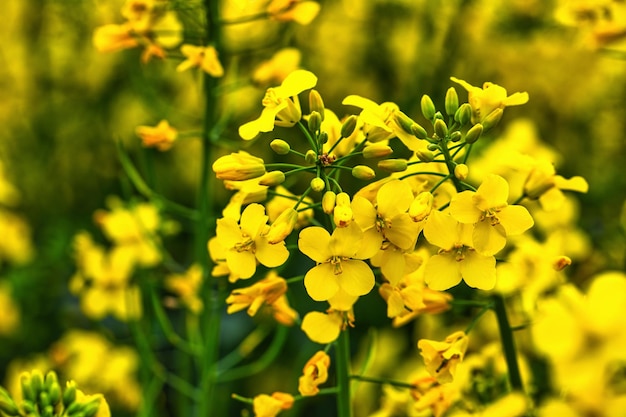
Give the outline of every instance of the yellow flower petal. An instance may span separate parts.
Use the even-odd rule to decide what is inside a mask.
[[[509,191],[509,186],[507,181],[500,176],[491,174],[486,176],[482,183],[477,190],[474,199],[477,208],[482,211],[486,211],[489,209],[503,206],[507,204],[507,202]]]
[[[437,210],[433,210],[428,218],[424,227],[424,235],[428,241],[430,243],[443,249],[451,249],[456,242],[458,235],[458,222],[447,213],[443,213]]]
[[[302,329],[313,342],[324,344],[330,343],[336,340],[340,333],[343,322],[341,315],[337,314],[326,314],[314,311],[306,314],[302,321]]]
[[[254,203],[246,207],[241,216],[240,223],[242,232],[246,234],[249,238],[254,240],[260,233],[266,225],[269,217],[265,215],[265,208],[262,204]]]
[[[268,132],[273,131],[276,116],[279,112],[287,107],[287,102],[283,102],[276,106],[264,107],[258,119],[251,121],[240,126],[238,130],[240,137],[245,140],[249,140],[253,139],[261,132]]]
[[[281,98],[286,98],[295,96],[304,91],[313,88],[317,82],[317,77],[312,72],[304,70],[296,70],[289,74],[282,83],[280,87],[276,87],[276,95]]]
[[[411,187],[406,182],[398,180],[394,180],[382,186],[378,192],[377,197],[378,213],[384,218],[390,218],[407,211],[414,198]]]
[[[458,264],[453,254],[433,255],[426,263],[424,273],[425,281],[429,288],[439,291],[443,291],[453,287],[460,283],[462,276]]]
[[[492,225],[487,218],[487,220],[476,223],[472,234],[473,247],[481,254],[487,256],[494,255],[505,247],[506,243],[506,232],[504,228],[501,224]]]
[[[520,234],[531,228],[534,224],[533,218],[525,207],[518,205],[511,205],[502,209],[497,215],[501,225],[504,227],[507,236]]]
[[[463,191],[453,197],[450,203],[450,213],[453,218],[459,222],[469,224],[477,223],[480,219],[482,215],[481,210],[476,207],[474,197],[476,193],[471,191]]]
[[[558,175],[554,177],[555,186],[562,190],[578,191],[577,192],[587,193],[589,186],[587,182],[583,177],[579,176],[575,176],[569,179],[567,179]]]
[[[284,242],[280,242],[276,244],[270,244],[266,238],[260,238],[255,241],[255,246],[256,248],[255,255],[258,261],[265,266],[272,268],[282,265],[289,257],[289,252],[286,247]]]
[[[392,243],[398,247],[405,250],[410,250],[414,248],[419,232],[421,225],[411,219],[408,213],[404,213],[391,219],[391,224],[392,226],[384,231],[385,237]]]
[[[324,228],[316,226],[308,227],[302,230],[299,235],[298,246],[300,251],[316,262],[321,263],[325,262],[331,258],[333,254],[330,250],[330,244],[331,236]]]
[[[256,259],[254,254],[250,251],[244,251],[240,252],[231,248],[226,254],[226,260],[229,270],[243,279],[249,278],[253,276],[256,270]]]
[[[330,250],[334,256],[337,256],[349,258],[354,258],[360,248],[363,237],[363,233],[357,224],[352,221],[348,226],[337,228],[334,230],[329,244]]]
[[[495,286],[496,280],[496,259],[492,256],[482,256],[476,252],[468,251],[464,259],[459,266],[464,281],[471,287],[483,290],[491,290]]]
[[[369,293],[374,286],[375,278],[371,269],[364,261],[356,260],[341,261],[342,272],[338,277],[341,288],[351,295],[356,296],[360,296]]]
[[[307,292],[311,298],[317,301],[325,301],[334,296],[339,289],[338,275],[335,275],[334,266],[329,263],[324,263],[310,269],[305,275],[304,282]]]

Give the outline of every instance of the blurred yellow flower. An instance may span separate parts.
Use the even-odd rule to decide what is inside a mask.
[[[464,332],[458,331],[446,337],[443,342],[424,339],[418,340],[418,347],[425,362],[426,368],[430,375],[435,378],[440,384],[451,382],[453,379],[457,365],[462,361],[468,346],[469,339]]]
[[[302,25],[307,25],[313,21],[318,14],[321,7],[319,3],[313,1],[303,0],[273,0],[267,7],[267,13],[273,18],[280,21],[293,21]]]
[[[528,101],[529,97],[527,92],[517,92],[509,96],[506,89],[496,84],[489,82],[485,82],[482,88],[473,86],[465,81],[452,76],[450,79],[464,87],[468,93],[468,100],[472,110],[472,124],[480,123],[496,109],[503,109],[508,106],[513,106],[525,104]]]
[[[27,222],[20,216],[10,211],[0,208],[0,236],[3,236],[0,240],[0,266],[4,260],[16,264],[24,264],[32,259],[35,251],[31,238],[31,231]]]
[[[133,48],[139,46],[139,42],[136,36],[133,34],[131,25],[127,23],[123,24],[109,24],[96,28],[93,35],[93,43],[96,49],[101,52],[116,52],[125,49]]]
[[[303,374],[299,379],[299,384],[298,389],[301,395],[306,396],[313,396],[319,393],[319,386],[328,380],[328,369],[330,365],[330,357],[323,351],[317,351],[306,363],[303,369]]]
[[[20,320],[20,311],[18,306],[15,301],[14,301],[9,283],[0,281],[0,306],[2,306],[2,314],[0,314],[0,336],[7,336],[13,333],[18,327]]]
[[[202,269],[199,264],[194,264],[181,274],[171,274],[166,277],[164,282],[165,288],[171,291],[179,297],[184,305],[194,314],[199,314],[203,308],[203,302],[199,294],[202,284]]]
[[[75,402],[79,404],[86,404],[97,403],[98,405],[97,412],[92,416],[97,417],[111,417],[110,409],[106,399],[102,394],[92,394],[88,395],[83,393],[81,390],[76,390],[76,398]]]
[[[295,48],[283,48],[276,52],[270,59],[259,64],[253,73],[252,78],[255,83],[262,85],[281,84],[289,74],[299,68],[301,57],[301,52]]]
[[[285,280],[277,275],[275,271],[271,271],[268,276],[249,287],[241,288],[232,291],[225,301],[228,305],[226,313],[231,314],[247,308],[247,315],[254,316],[262,305],[272,305],[277,299],[285,294],[287,290],[287,284]]]
[[[176,69],[179,72],[195,67],[201,68],[205,72],[211,76],[217,78],[224,76],[224,70],[220,61],[219,60],[217,50],[212,46],[208,46],[204,47],[187,44],[181,45],[181,52],[187,59],[179,64]]]
[[[254,397],[253,402],[254,417],[274,417],[284,410],[290,409],[293,406],[294,400],[293,396],[287,393],[279,392],[275,392],[271,395],[263,394]]]
[[[147,126],[138,126],[135,131],[137,136],[141,139],[144,147],[155,147],[160,151],[165,151],[171,148],[178,135],[178,131],[174,128],[170,126],[167,120],[161,120],[155,127]]]
[[[555,210],[561,207],[565,201],[565,197],[562,190],[567,190],[585,193],[588,191],[588,183],[583,177],[577,176],[567,179],[557,174],[553,164],[546,160],[537,160],[532,166],[524,184],[524,194],[529,198],[534,199],[538,199],[542,207],[546,210],[550,211]]]

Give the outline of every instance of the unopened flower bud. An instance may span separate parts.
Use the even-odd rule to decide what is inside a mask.
[[[54,407],[51,405],[47,405],[45,406],[44,406],[42,411],[41,413],[41,417],[53,417],[54,415]]]
[[[20,416],[19,410],[13,399],[12,399],[10,395],[4,388],[0,387],[0,411],[9,416]]]
[[[454,169],[454,174],[457,179],[461,180],[465,180],[467,177],[469,173],[469,169],[467,165],[465,164],[457,164]]]
[[[443,120],[439,119],[436,119],[434,125],[434,131],[438,138],[443,139],[447,136],[448,132],[448,129],[446,124]]]
[[[276,170],[274,171],[268,172],[259,179],[259,185],[268,186],[277,186],[285,181],[285,175],[282,171]]]
[[[337,196],[335,192],[331,191],[326,191],[323,196],[322,201],[322,208],[325,214],[332,214],[336,204],[336,198]]]
[[[60,401],[61,397],[61,389],[59,384],[58,383],[56,384],[51,386],[48,390],[48,392],[51,404],[55,405]]]
[[[322,144],[324,144],[328,142],[328,133],[324,131],[321,131],[319,134],[319,142]]]
[[[407,160],[403,159],[387,159],[385,160],[379,161],[377,165],[379,169],[384,170],[390,172],[401,172],[405,171],[408,167]]]
[[[47,392],[52,386],[58,385],[58,379],[56,373],[53,371],[49,371],[46,375],[44,381],[44,388]]]
[[[450,140],[453,142],[458,142],[461,140],[462,136],[461,132],[457,131],[455,131],[450,134]]]
[[[503,109],[501,108],[496,108],[484,118],[481,122],[485,133],[497,125],[500,121],[502,117],[503,113]]]
[[[363,157],[367,159],[374,158],[380,158],[385,157],[393,153],[393,149],[387,145],[381,144],[373,144],[366,146],[363,150]]]
[[[76,383],[73,381],[67,381],[65,390],[63,392],[63,396],[62,396],[64,408],[67,409],[70,405],[74,403],[76,399],[76,394],[77,390],[76,387]]]
[[[343,192],[340,193],[336,195],[336,205],[341,206],[349,206],[351,202],[350,197],[347,193]]]
[[[96,416],[100,406],[100,402],[101,402],[99,398],[96,398],[96,399],[89,402],[90,403],[85,404],[82,410],[81,410],[84,416],[85,417],[92,417]]]
[[[411,133],[416,137],[419,139],[426,139],[428,135],[427,136],[427,131],[420,125],[416,123],[415,123],[411,125]]]
[[[50,398],[48,393],[44,391],[43,391],[39,393],[39,400],[38,402],[40,406],[44,406],[44,407],[51,404]]]
[[[312,190],[316,192],[320,192],[324,190],[325,186],[325,181],[318,177],[311,179],[310,185]]]
[[[308,127],[309,131],[314,133],[318,131],[319,130],[321,126],[322,118],[320,113],[316,111],[314,111],[309,115],[308,122]]]
[[[342,125],[340,133],[341,133],[341,137],[347,138],[348,137],[353,133],[356,127],[357,123],[357,116],[353,115],[351,115],[346,119]]]
[[[314,164],[317,160],[317,153],[311,149],[307,151],[305,155],[305,161],[309,164]]]
[[[260,158],[255,157],[243,151],[223,156],[219,158],[213,163],[212,168],[218,179],[227,180],[241,181],[249,179],[257,178],[265,174],[265,170],[264,161]]]
[[[480,123],[478,123],[469,129],[466,135],[465,140],[467,143],[471,144],[476,142],[480,137],[483,131],[483,125]]]
[[[311,113],[316,112],[321,116],[321,121],[325,120],[324,119],[324,104],[321,96],[317,90],[310,90],[309,97],[309,109]]]
[[[445,110],[447,115],[451,116],[455,114],[459,107],[459,102],[457,93],[454,87],[450,87],[446,92],[445,101]]]
[[[298,219],[298,212],[293,208],[286,208],[272,224],[266,237],[270,244],[275,244],[281,242],[293,231]]]
[[[419,150],[415,152],[415,154],[420,161],[425,162],[430,162],[434,160],[434,153],[428,150]]]
[[[432,209],[434,198],[430,192],[426,191],[427,192],[422,192],[417,195],[409,207],[408,213],[412,220],[416,222],[420,221],[427,217],[430,213]]]
[[[37,415],[37,408],[35,404],[30,400],[23,400],[21,403],[21,407],[26,414],[26,415],[30,416],[31,415]]]
[[[560,256],[554,261],[553,266],[554,270],[559,271],[561,271],[566,267],[572,264],[572,259],[566,256]]]
[[[421,110],[423,115],[426,119],[431,120],[434,118],[436,111],[434,104],[431,98],[427,95],[423,95],[421,99]]]
[[[407,133],[412,134],[411,127],[415,122],[411,119],[404,113],[400,111],[396,111],[395,113],[394,111],[394,117],[397,124]]]
[[[352,168],[352,174],[355,178],[363,180],[370,180],[374,178],[375,178],[375,173],[373,169],[368,166],[364,165],[358,165]]]
[[[271,149],[277,154],[281,155],[285,155],[289,153],[290,151],[290,146],[286,141],[279,139],[274,139],[270,144]]]
[[[33,370],[31,373],[31,383],[30,383],[33,391],[36,397],[42,392],[43,388],[44,378],[42,372],[39,370]]]
[[[457,110],[454,115],[454,118],[457,123],[461,126],[463,126],[470,122],[472,115],[472,111],[471,106],[467,103],[463,103]]]
[[[352,221],[353,215],[352,209],[350,203],[350,198],[348,194],[344,192],[337,194],[335,207],[333,211],[333,218],[334,222],[337,227],[345,227],[349,225]]]
[[[427,145],[427,149],[430,151],[436,151],[440,149],[438,145],[434,143],[430,143]]]
[[[31,385],[31,375],[27,372],[23,372],[20,376],[20,382],[22,390],[22,395],[24,399],[35,402],[36,400],[36,394]]]

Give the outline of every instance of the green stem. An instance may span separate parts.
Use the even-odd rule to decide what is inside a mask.
[[[337,378],[337,386],[338,390],[337,395],[337,413],[338,417],[352,417],[350,381],[350,360],[351,356],[350,354],[349,333],[347,329],[341,332],[335,346],[336,353],[335,357]]]
[[[385,384],[394,386],[402,388],[407,388],[411,389],[415,388],[415,385],[410,383],[398,381],[384,379],[359,375],[350,375],[350,378],[356,380],[366,382],[381,384]]]
[[[508,319],[504,298],[500,295],[494,295],[494,312],[495,310],[497,320],[502,344],[509,375],[509,380],[512,390],[523,391],[523,386],[518,363],[513,331]]]
[[[460,180],[454,175],[455,164],[446,143],[442,143],[440,147],[445,160],[446,165],[450,174],[450,178],[454,184],[457,191],[460,192],[466,189],[462,184]]]

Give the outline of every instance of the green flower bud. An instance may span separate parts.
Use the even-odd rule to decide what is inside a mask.
[[[455,131],[450,134],[450,140],[453,142],[458,142],[461,140],[462,136],[461,132],[457,131]]]
[[[459,107],[459,102],[457,93],[454,87],[450,87],[446,92],[445,101],[445,110],[447,115],[451,116],[455,114]]]
[[[41,414],[41,417],[53,417],[54,415],[54,408],[52,405],[48,405],[44,407]]]
[[[323,131],[319,133],[319,142],[322,144],[324,144],[328,142],[328,133],[324,131]]]
[[[487,115],[482,121],[483,129],[484,133],[488,131],[497,125],[500,121],[502,117],[503,113],[503,109],[501,108],[497,108]]]
[[[376,158],[380,158],[385,157],[393,153],[393,149],[387,145],[381,144],[373,144],[366,146],[363,150],[363,157],[367,159]]]
[[[28,401],[35,402],[36,400],[36,395],[32,387],[31,382],[31,375],[27,372],[23,372],[20,377],[20,382],[22,390],[23,398]]]
[[[364,165],[358,165],[352,168],[352,174],[355,178],[363,180],[370,180],[374,178],[375,178],[375,173],[373,169],[368,166]]]
[[[19,416],[20,414],[19,410],[13,399],[8,396],[0,396],[0,411],[5,414],[9,416]]]
[[[411,125],[411,133],[416,137],[419,139],[426,139],[428,135],[427,136],[427,131],[420,125],[416,123],[415,123]]]
[[[39,402],[40,407],[43,406],[51,405],[51,403],[50,398],[48,393],[44,391],[41,391],[39,395],[39,399],[38,404]]]
[[[324,190],[325,188],[325,181],[318,177],[311,179],[310,185],[312,190],[316,192],[320,192]]]
[[[35,414],[37,409],[36,405],[31,401],[29,400],[23,400],[21,404],[21,407],[25,414],[28,415]]]
[[[420,161],[426,162],[430,162],[434,160],[434,153],[428,150],[419,150],[415,152],[415,153],[417,157]],[[435,144],[436,149],[438,149],[436,146]]]
[[[61,389],[59,384],[57,383],[58,384],[51,385],[48,391],[49,396],[51,405],[55,405],[58,404],[61,398]]]
[[[447,136],[448,132],[448,129],[446,124],[443,120],[439,119],[436,119],[434,125],[434,131],[438,138],[443,139]]]
[[[349,137],[354,131],[356,127],[357,123],[357,116],[353,115],[351,115],[346,119],[342,125],[341,130],[341,137]]]
[[[457,110],[454,115],[454,118],[456,122],[460,124],[460,126],[463,126],[470,122],[472,115],[472,111],[471,106],[467,103],[463,103]]]
[[[58,379],[56,374],[54,371],[50,371],[46,374],[44,382],[44,390],[49,391],[52,386],[57,385],[58,385]]]
[[[270,144],[271,149],[277,154],[281,155],[285,155],[289,153],[290,151],[290,145],[285,141],[281,139],[274,139]]]
[[[75,402],[76,396],[76,383],[73,381],[67,381],[65,390],[63,392],[62,398],[63,404],[66,409]]]
[[[423,115],[426,119],[431,120],[434,118],[436,111],[434,104],[431,98],[427,95],[423,95],[421,99],[421,110]]]
[[[30,383],[35,397],[38,397],[39,393],[43,391],[43,386],[44,378],[42,372],[39,370],[33,370],[31,373],[31,381]]]
[[[331,191],[326,191],[323,196],[322,201],[322,208],[325,214],[332,214],[336,204],[336,200],[337,196],[335,192]]]
[[[309,131],[314,133],[318,131],[320,131],[319,130],[321,126],[322,118],[319,112],[315,111],[314,111],[309,115],[308,122],[308,127]]]
[[[310,90],[309,97],[309,109],[311,113],[316,112],[321,116],[321,121],[325,120],[324,119],[324,104],[321,96],[317,90]]]
[[[430,143],[427,145],[427,149],[430,151],[436,151],[440,149],[438,145],[434,143]]]
[[[76,402],[72,402],[65,410],[66,414],[73,416],[82,411],[84,406],[82,403]]]
[[[467,177],[469,173],[469,169],[467,165],[465,164],[459,164],[455,166],[454,170],[454,174],[457,179],[461,180],[465,180]]]
[[[315,163],[317,160],[317,154],[316,152],[312,150],[308,150],[305,155],[305,161],[309,164],[315,164]]]
[[[261,177],[259,181],[259,185],[268,186],[277,186],[285,181],[285,175],[282,171],[277,170],[268,172]]]
[[[395,113],[394,111],[394,117],[397,124],[407,133],[412,134],[411,127],[415,122],[411,119],[404,113],[400,111],[396,111]]]
[[[379,161],[377,165],[379,169],[384,170],[390,172],[401,172],[405,171],[408,167],[408,162],[404,159],[388,159],[386,160]]]
[[[100,400],[96,399],[84,405],[82,412],[82,414],[83,412],[85,417],[94,417],[97,413],[100,406]]]
[[[484,129],[483,130],[483,125],[479,123],[478,123],[469,129],[466,135],[465,140],[466,142],[471,144],[476,142],[480,137]]]

